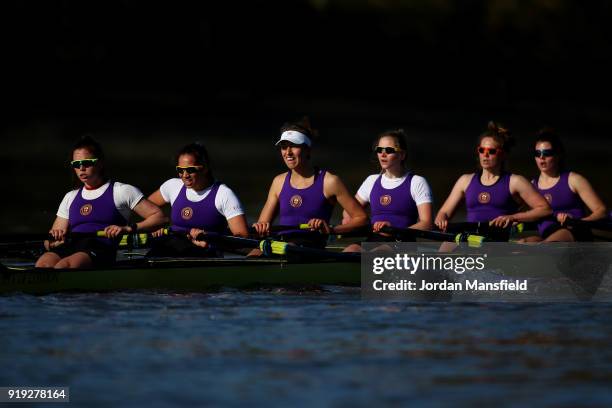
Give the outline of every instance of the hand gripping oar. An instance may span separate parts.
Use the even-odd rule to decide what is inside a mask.
[[[386,226],[381,229],[381,232],[403,239],[422,238],[437,241],[442,241],[459,243],[466,242],[471,247],[480,247],[483,243],[487,241],[486,237],[479,235],[465,232],[461,233],[451,233],[435,231],[413,229],[411,228],[398,228]]]
[[[197,236],[196,240],[214,243],[222,247],[227,245],[233,248],[256,248],[261,250],[263,254],[267,256],[274,255],[291,255],[289,254],[304,256],[319,259],[331,259],[352,262],[360,262],[360,253],[345,253],[322,250],[322,249],[311,248],[294,245],[286,242],[269,239],[265,239],[261,240],[229,236],[213,233],[202,233]]]
[[[6,250],[27,247],[29,248],[38,246],[42,246],[44,241],[54,241],[53,237],[49,234],[27,234],[18,236],[22,240],[10,242],[0,242],[0,250]],[[124,233],[115,238],[108,238],[117,240],[117,244],[121,247],[131,247],[133,248],[144,247],[148,245],[154,237],[150,234],[146,233]],[[88,233],[74,232],[66,234],[65,238],[66,240],[82,238],[106,238],[104,231],[99,231]],[[168,229],[164,229],[163,235],[168,235],[172,233]],[[15,239],[16,235],[11,238]]]

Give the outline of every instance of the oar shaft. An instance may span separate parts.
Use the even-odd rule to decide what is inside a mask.
[[[360,262],[360,255],[355,253],[344,253],[293,245],[287,242],[266,239],[260,240],[216,234],[211,233],[197,235],[196,239],[200,241],[207,241],[221,246],[228,245],[234,248],[255,248],[259,249],[266,255],[286,255],[291,254],[319,259],[332,259],[353,262]]]
[[[507,231],[511,234],[517,233],[521,233],[525,227],[525,223],[520,223],[504,228],[493,226],[488,223],[490,222],[457,222],[455,223],[449,223],[447,227],[447,232],[469,232],[481,235],[487,235],[491,233],[497,233],[501,231]]]
[[[435,231],[413,229],[411,228],[406,228],[382,227],[381,232],[386,233],[406,239],[407,238],[420,238],[438,241],[454,242],[458,243],[462,242],[466,242],[471,246],[479,247],[486,240],[484,236],[476,235],[477,234],[461,233],[457,234]]]

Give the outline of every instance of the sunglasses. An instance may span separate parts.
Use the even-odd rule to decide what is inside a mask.
[[[93,166],[99,160],[96,158],[90,158],[92,159],[75,160],[71,161],[70,164],[72,168],[77,169],[83,167],[87,168]]]
[[[193,174],[198,172],[202,170],[203,166],[199,165],[197,166],[176,166],[176,170],[179,175],[182,175],[184,171],[188,174]]]
[[[555,153],[554,149],[536,149],[534,152],[534,156],[537,158],[550,157],[555,155]]]
[[[384,152],[384,153],[388,154],[392,154],[397,153],[402,151],[402,149],[393,147],[384,147],[378,146],[373,150],[377,153],[380,154]]]
[[[494,156],[501,152],[503,150],[500,148],[493,148],[483,147],[481,146],[477,148],[477,152],[480,154]]]

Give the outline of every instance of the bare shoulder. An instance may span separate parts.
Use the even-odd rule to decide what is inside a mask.
[[[515,189],[528,188],[532,186],[528,179],[520,174],[516,174],[512,173],[510,177],[510,187],[511,189]]]
[[[287,176],[288,172],[283,172],[285,173],[278,174],[278,175],[274,177],[272,185],[277,184],[279,183],[282,184]]]
[[[582,191],[589,188],[590,184],[587,178],[578,173],[570,172],[568,176],[568,183],[570,188],[573,192]]]
[[[529,183],[529,182],[526,177],[525,177],[522,175],[513,173],[510,177],[510,182]]]
[[[324,178],[324,182],[336,182],[340,181],[340,180],[339,176],[332,172],[328,170],[326,170]]]
[[[574,183],[579,182],[577,183],[583,182],[587,182],[588,180],[582,175],[578,173],[574,172],[569,172],[568,178],[568,182],[569,182],[571,186]]]
[[[288,172],[284,172],[275,176],[272,182],[270,190],[273,191],[278,194],[281,190],[284,182],[287,176]]]
[[[467,173],[462,175],[456,180],[456,185],[462,188],[462,190],[466,190],[468,186],[472,180],[475,174],[473,173]]]
[[[324,178],[324,185],[326,189],[335,189],[344,186],[344,184],[339,176],[329,171],[326,171]]]

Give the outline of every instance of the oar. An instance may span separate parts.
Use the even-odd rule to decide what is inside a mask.
[[[26,246],[34,246],[43,245],[43,242],[47,240],[52,241],[55,239],[49,234],[28,234],[24,235],[13,236],[14,240],[17,236],[20,240],[19,241],[5,242],[0,242],[0,249],[11,249]],[[129,246],[136,247],[140,247],[148,245],[153,237],[148,233],[127,233],[119,236],[118,246],[123,247]],[[106,238],[104,231],[98,231],[96,232],[87,233],[79,232],[72,232],[65,235],[66,239],[77,238]],[[163,235],[173,234],[168,229],[164,229]]]
[[[268,239],[259,240],[211,233],[203,233],[196,237],[197,240],[210,242],[221,246],[226,245],[235,248],[256,248],[261,250],[264,255],[298,255],[321,259],[331,259],[352,262],[360,262],[360,253],[349,253],[335,252],[318,249],[299,246],[285,242]]]
[[[407,239],[422,238],[437,241],[454,242],[458,243],[467,242],[470,247],[478,247],[482,246],[482,243],[486,241],[486,237],[479,235],[465,232],[461,233],[450,233],[438,231],[421,230],[409,228],[398,228],[385,226],[381,230],[381,232],[395,236],[401,239]]]
[[[508,230],[509,234],[513,234],[522,233],[525,228],[525,223],[520,223],[504,228],[499,227],[490,225],[489,222],[459,222],[455,223],[449,223],[447,229],[448,232],[462,232],[469,231],[476,234],[485,235],[491,234],[494,231],[504,231]]]
[[[325,234],[319,230],[312,230],[308,224],[302,223],[304,224],[292,225],[274,225],[270,226],[270,232],[276,233],[280,232],[291,231],[289,232],[296,231],[309,232],[323,234]],[[371,225],[365,225],[367,226],[357,227],[355,230],[348,233],[331,233],[326,235],[340,235],[345,236],[348,234],[353,234],[358,233],[361,235],[353,235],[358,236],[367,235],[371,230]],[[256,233],[255,228],[249,226],[249,233]],[[329,228],[333,231],[335,225],[329,225]]]
[[[467,242],[469,246],[480,247],[485,240],[486,242],[486,237],[477,233],[469,233],[465,232],[455,233],[451,233],[436,231],[425,231],[416,229],[408,228],[383,227],[382,232],[390,234],[400,239],[406,239],[423,238],[438,241],[463,242]],[[341,234],[328,234],[340,237],[356,237],[372,235],[372,227],[367,225],[350,232]],[[490,231],[498,227],[491,227],[486,223],[462,223],[465,227],[476,228],[481,224],[480,229]],[[280,231],[284,230],[309,229],[308,224],[301,224],[298,226],[282,226]],[[317,231],[312,232],[316,234],[323,234]]]

